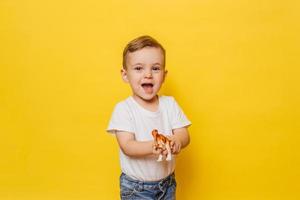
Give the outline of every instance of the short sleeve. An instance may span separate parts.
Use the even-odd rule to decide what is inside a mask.
[[[118,131],[134,132],[132,124],[132,119],[130,116],[130,114],[128,106],[127,107],[125,103],[120,103],[116,105],[113,112],[108,126],[106,130],[108,133],[112,133],[114,134]]]
[[[172,112],[171,123],[172,129],[182,128],[183,127],[190,126],[191,124],[191,123],[182,110],[176,101],[172,96],[171,99],[171,106]]]

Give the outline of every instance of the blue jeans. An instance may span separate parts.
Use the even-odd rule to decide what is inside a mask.
[[[154,181],[146,182],[135,180],[126,175],[127,174],[122,173],[120,177],[120,187],[121,191],[120,192],[121,200],[175,200],[176,186],[175,174],[173,173],[167,177],[159,181]]]

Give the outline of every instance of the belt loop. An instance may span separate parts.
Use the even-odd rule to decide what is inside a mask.
[[[137,191],[141,192],[142,191],[144,190],[144,182],[143,181],[139,181],[137,184]]]
[[[170,176],[169,186],[172,185],[175,180],[175,174],[173,172]]]
[[[172,185],[173,178],[173,174],[171,174],[169,178],[169,186]]]

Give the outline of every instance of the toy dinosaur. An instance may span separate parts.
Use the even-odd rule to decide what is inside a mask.
[[[162,134],[159,134],[157,130],[155,128],[152,132],[152,136],[153,136],[155,142],[155,146],[154,147],[158,149],[167,150],[167,155],[166,160],[169,161],[172,159],[171,152],[170,142],[172,141]],[[162,161],[163,156],[164,155],[160,154],[157,160],[158,162]]]

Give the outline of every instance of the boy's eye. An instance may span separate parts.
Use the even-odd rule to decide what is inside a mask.
[[[142,70],[142,67],[141,67],[138,66],[133,69],[139,71]]]
[[[160,69],[160,67],[156,66],[158,67],[153,67],[152,70],[157,71],[161,70]]]

